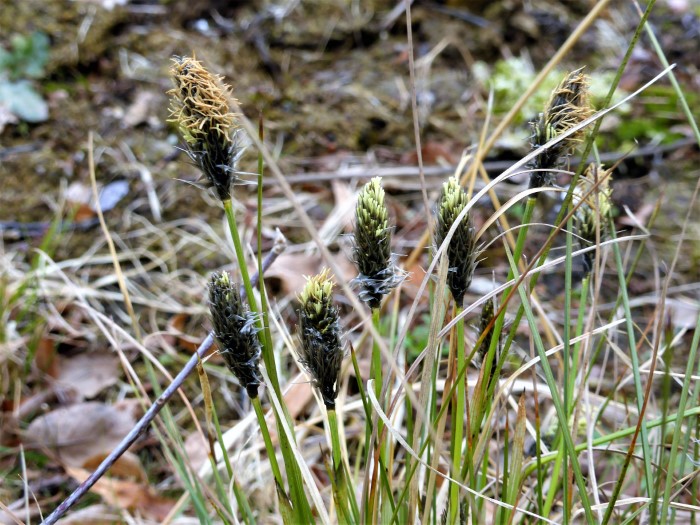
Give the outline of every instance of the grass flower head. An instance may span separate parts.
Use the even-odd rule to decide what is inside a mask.
[[[388,220],[388,213],[385,201],[385,194],[381,184],[381,177],[376,177],[366,184],[359,194],[356,209],[356,218],[354,254],[354,260],[358,268],[359,274],[355,281],[361,286],[360,299],[366,302],[372,310],[379,307],[383,296],[387,294],[403,280],[404,274],[392,263],[391,244],[391,231]]]
[[[448,286],[456,303],[461,307],[463,304],[464,296],[471,283],[479,252],[476,243],[476,232],[472,222],[471,216],[468,212],[459,224],[446,249],[449,268],[447,279]],[[445,240],[449,231],[469,201],[467,194],[460,185],[457,177],[452,177],[444,183],[437,209],[437,223],[435,237],[436,246],[440,246]]]
[[[319,391],[327,408],[333,410],[338,392],[337,388],[341,365],[344,355],[341,344],[340,335],[339,313],[337,308],[332,301],[333,285],[327,269],[321,273],[308,279],[305,287],[299,297],[301,303],[300,314],[301,348],[299,355],[300,361],[311,377],[313,384]]]
[[[204,175],[209,185],[214,188],[220,200],[225,201],[230,199],[232,188],[237,179],[237,163],[244,150],[240,143],[236,115],[230,111],[229,102],[231,98],[231,88],[223,83],[222,78],[208,72],[198,60],[188,57],[176,57],[170,70],[171,76],[175,87],[167,93],[172,96],[170,105],[171,121],[176,122],[185,141],[188,154]]]
[[[237,285],[231,281],[227,272],[220,272],[212,275],[209,285],[209,304],[215,337],[222,355],[228,367],[246,390],[250,398],[256,398],[258,394],[258,387],[261,382],[261,377],[259,366],[261,355],[261,348],[257,333],[254,313],[250,312],[241,299]]]
[[[556,137],[566,132],[591,116],[593,112],[590,102],[588,77],[582,73],[582,68],[568,74],[552,92],[538,120],[531,123],[533,133],[531,146],[534,151]],[[585,131],[581,129],[539,154],[531,163],[530,168],[541,170],[554,169],[573,151],[583,138]],[[554,173],[547,171],[536,171],[531,174],[530,183],[530,188],[551,186],[554,179]]]

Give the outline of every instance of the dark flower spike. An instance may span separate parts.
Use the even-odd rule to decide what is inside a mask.
[[[244,150],[239,136],[240,130],[237,125],[237,116],[230,111],[229,102],[232,98],[230,87],[223,83],[223,79],[208,72],[197,59],[187,57],[175,57],[170,71],[175,87],[167,93],[172,96],[170,108],[171,121],[176,122],[186,143],[187,153],[207,179],[209,186],[214,188],[220,200],[225,201],[231,198],[232,187],[237,180],[237,163]]]
[[[372,309],[379,308],[382,298],[403,281],[405,274],[392,263],[391,244],[391,232],[388,222],[388,213],[385,202],[385,196],[380,177],[376,177],[366,184],[359,194],[356,209],[356,222],[354,238],[354,251],[353,255],[359,274],[354,281],[360,285],[359,297]]]
[[[222,355],[228,367],[246,390],[250,398],[256,398],[258,394],[258,387],[261,382],[261,376],[259,368],[261,353],[260,343],[257,335],[256,318],[255,314],[249,311],[241,299],[239,292],[239,286],[231,282],[228,273],[222,272],[212,274],[209,286],[209,304],[215,337]]]
[[[533,133],[531,139],[531,146],[533,150],[542,146],[552,139],[571,129],[591,116],[593,112],[590,104],[588,86],[588,77],[582,73],[583,67],[568,74],[552,93],[537,121],[531,123]],[[562,161],[573,151],[584,136],[585,130],[581,129],[538,155],[530,164],[531,169],[543,170],[556,169]],[[533,171],[530,178],[530,188],[534,188],[553,185],[555,174],[550,171]]]
[[[581,202],[573,217],[575,229],[579,237],[579,244],[582,249],[596,244],[596,229],[600,228],[600,239],[603,240],[607,232],[607,223],[606,218],[610,210],[611,190],[609,186],[610,178],[609,174],[611,170],[605,170],[603,166],[592,163],[588,167],[575,188],[573,194],[573,201],[575,205]],[[583,257],[584,271],[588,274],[592,269],[595,252],[586,252]],[[598,181],[601,181],[596,190],[590,191]],[[589,193],[588,197],[584,198]]]
[[[338,392],[338,381],[342,362],[344,355],[341,345],[338,308],[332,303],[333,284],[326,269],[321,273],[308,279],[305,287],[299,297],[301,304],[300,312],[301,348],[299,355],[300,362],[311,376],[313,385],[319,390],[325,405],[329,410],[335,408],[335,402]]]
[[[476,244],[476,232],[472,222],[471,215],[468,213],[459,224],[446,249],[449,267],[447,279],[448,286],[457,305],[461,307],[463,304],[464,296],[471,283],[474,271],[477,264],[477,258],[480,252]],[[444,183],[437,209],[437,223],[435,235],[435,242],[438,247],[443,243],[449,231],[459,215],[467,205],[469,200],[467,194],[460,185],[457,178],[453,177]]]

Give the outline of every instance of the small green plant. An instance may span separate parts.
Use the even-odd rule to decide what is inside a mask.
[[[35,32],[29,35],[14,35],[11,40],[11,46],[9,50],[0,48],[0,106],[4,106],[7,112],[17,120],[33,123],[42,122],[48,120],[48,105],[36,88],[34,81],[41,78],[44,74],[44,69],[49,57],[49,37],[42,32]]]

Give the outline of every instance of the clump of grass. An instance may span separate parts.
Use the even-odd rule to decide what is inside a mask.
[[[398,402],[413,393],[408,370],[402,382],[384,382],[388,396],[372,406],[381,422],[375,426],[364,394],[362,373],[353,356],[361,400],[365,409],[364,432],[341,434],[337,405],[343,356],[339,311],[333,300],[333,284],[329,270],[310,278],[299,297],[299,360],[321,398],[331,445],[333,466],[328,471],[339,523],[410,522],[420,511],[426,523],[528,523],[530,519],[574,522],[579,508],[589,523],[595,521],[589,493],[600,488],[584,478],[578,455],[593,444],[609,443],[634,434],[624,469],[635,453],[634,428],[594,439],[580,433],[580,422],[592,419],[590,407],[578,410],[586,378],[595,363],[584,344],[572,343],[573,338],[594,337],[584,321],[587,314],[593,323],[598,312],[586,311],[593,258],[583,257],[587,272],[581,284],[578,319],[573,322],[572,227],[578,232],[581,249],[600,244],[606,233],[615,234],[610,215],[608,171],[594,163],[572,191],[576,210],[568,209],[562,348],[563,373],[556,380],[530,295],[537,277],[520,276],[519,264],[528,230],[521,227],[514,253],[505,245],[509,268],[500,302],[483,297],[476,344],[467,352],[471,341],[464,333],[465,315],[479,307],[477,303],[464,307],[478,259],[477,235],[468,210],[473,204],[455,176],[445,182],[438,203],[435,243],[444,246],[445,265],[441,269],[439,283],[447,285],[452,299],[454,328],[440,331],[449,298],[442,288],[427,301],[433,320],[428,351],[435,352],[437,366],[424,372],[425,405]],[[331,522],[319,491],[323,475],[300,477],[309,470],[296,442],[296,421],[288,414],[276,374],[277,370],[263,286],[259,305],[246,272],[244,255],[231,205],[238,157],[236,117],[225,103],[230,91],[219,78],[208,74],[195,59],[177,59],[172,71],[175,80],[173,118],[178,122],[191,156],[223,204],[231,228],[242,279],[246,289],[246,304],[227,273],[215,273],[210,280],[209,293],[214,333],[226,363],[249,394],[257,416],[279,496],[279,512],[283,523]],[[404,277],[392,261],[389,215],[380,178],[372,179],[361,191],[357,203],[354,258],[359,271],[360,298],[369,306],[378,337],[383,297],[395,289]],[[541,374],[533,374],[535,458],[525,459],[525,437],[530,428],[525,395],[520,396],[514,421],[503,398],[513,401],[507,380],[499,378],[503,358],[515,342],[519,316],[505,338],[505,306],[514,297],[519,299],[519,315],[526,314],[531,342],[540,362],[531,357],[526,366],[540,366]],[[539,147],[568,132],[590,115],[586,77],[578,70],[569,74],[552,94],[543,114],[533,125],[533,147]],[[552,185],[553,171],[571,154],[583,135],[583,130],[537,154],[531,188]],[[540,434],[538,388],[546,393],[558,416],[549,441]],[[278,442],[273,442],[258,393],[259,386],[268,375]],[[630,349],[636,352],[633,326],[620,253],[615,253],[629,333]],[[384,374],[377,339],[372,341],[371,374],[378,395]],[[355,440],[375,455],[355,453],[353,475],[343,454],[343,441]],[[419,410],[424,431],[411,447],[403,440],[402,416],[409,434]],[[466,375],[475,354],[484,362],[476,381]],[[362,510],[357,506],[355,485],[363,485]],[[635,382],[639,384],[640,366],[635,356],[632,365]],[[669,506],[672,480],[669,476],[663,502]],[[530,196],[525,217],[529,222],[535,200]],[[638,412],[643,419],[641,388],[637,387]],[[278,451],[285,459],[285,472],[276,464]],[[245,495],[235,492],[240,508],[245,508]],[[441,486],[435,479],[446,474],[452,478]],[[390,327],[389,340],[396,336],[398,321]],[[683,405],[688,398],[689,378],[684,385]],[[200,494],[197,504],[204,509],[208,501]],[[691,355],[695,355],[700,337],[694,338]],[[612,503],[622,488],[622,480],[616,485]],[[484,499],[488,497],[497,509],[491,512]],[[675,444],[668,465],[675,467]],[[447,367],[438,359],[449,351]],[[313,512],[305,493],[314,496]],[[545,257],[550,245],[545,245],[538,256]],[[550,455],[542,452],[544,445],[554,448]],[[229,505],[214,510],[235,512]],[[580,493],[572,491],[574,477]],[[406,496],[414,485],[417,493]],[[538,479],[528,479],[536,470]],[[605,521],[613,512],[611,503]]]

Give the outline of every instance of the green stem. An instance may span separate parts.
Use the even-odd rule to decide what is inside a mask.
[[[378,400],[380,399],[382,384],[381,352],[379,342],[373,339],[371,362],[372,371],[371,376],[375,381],[375,393]],[[376,308],[372,310],[372,321],[377,333],[380,333],[380,308]]]
[[[337,504],[347,507],[348,502],[352,513],[352,518],[355,523],[359,523],[360,515],[353,486],[349,481],[350,480],[348,471],[342,457],[342,449],[338,429],[337,412],[333,409],[328,409],[328,415],[329,429],[331,437],[331,441],[333,465],[335,480],[339,488],[344,501]]]
[[[277,483],[280,488],[284,487],[283,480],[279,467],[275,453],[275,449],[273,445],[259,396],[251,399],[259,424],[259,427],[263,436],[264,441],[270,464],[273,474]]]
[[[232,236],[233,243],[241,277],[251,311],[259,313],[259,310],[252,286],[245,258],[245,255],[240,238],[233,208],[232,199],[224,200],[223,204],[230,232]]]
[[[457,381],[457,389],[456,402],[454,406],[454,427],[452,431],[453,437],[452,442],[453,446],[452,455],[452,470],[453,476],[458,477],[460,472],[460,463],[462,459],[462,443],[466,401],[465,382],[463,377]],[[457,362],[456,371],[460,371],[466,366],[464,330],[464,319],[463,317],[458,320],[456,328],[456,336]],[[450,523],[456,523],[459,515],[459,496],[460,490],[458,484],[452,483],[450,487]],[[459,316],[462,311],[462,307],[455,308],[455,316]]]

